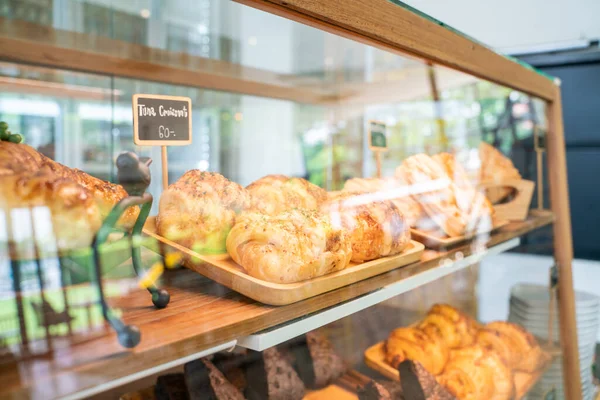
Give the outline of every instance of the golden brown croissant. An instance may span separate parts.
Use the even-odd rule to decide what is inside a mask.
[[[514,389],[513,377],[511,372],[495,353],[476,345],[451,351],[450,358],[442,374],[438,377],[438,381],[459,399],[477,400],[481,399],[500,400],[508,400],[513,397]]]
[[[431,335],[420,329],[411,327],[403,328],[396,329],[390,333],[385,346],[386,352],[385,359],[388,364],[395,368],[403,361],[407,359],[417,361],[422,364],[425,369],[436,376],[441,373],[448,359],[448,348],[439,336]]]
[[[342,193],[336,198],[327,201],[321,207],[321,211],[329,217],[333,226],[344,230],[352,246],[352,262],[362,262],[382,257],[398,254],[404,250],[410,241],[410,228],[399,211],[394,204],[388,201],[373,201],[366,195],[355,195],[351,193]]]
[[[0,141],[0,176],[29,172],[34,172],[40,169],[47,158],[43,155],[31,147],[25,144],[17,144],[5,141]]]
[[[409,185],[397,178],[387,178],[383,179],[375,178],[353,178],[346,181],[344,187],[344,191],[359,193],[372,193],[374,200],[388,200],[392,201],[405,217],[407,222],[411,227],[415,227],[417,221],[421,216],[423,212],[422,207],[410,195]]]
[[[465,358],[469,359],[475,368],[484,368],[488,369],[493,377],[493,381],[494,393],[490,399],[495,400],[508,400],[513,398],[515,388],[514,385],[514,377],[511,369],[507,367],[500,357],[493,351],[488,350],[476,344],[474,345],[451,351],[449,364],[453,363],[453,360],[460,358]]]
[[[481,162],[480,173],[479,179],[483,182],[495,182],[500,183],[507,180],[521,179],[520,173],[514,166],[513,162],[494,147],[482,141],[479,148],[479,154]],[[495,187],[487,190],[487,196],[495,203],[500,201],[511,193],[511,188]]]
[[[290,178],[284,175],[268,175],[250,184],[246,187],[251,199],[251,206],[253,211],[259,212],[270,215],[275,215],[283,211],[296,208],[313,209],[317,209],[323,201],[327,200],[327,192],[323,189],[301,178]]]
[[[0,210],[6,211],[6,215],[11,220],[5,223],[11,226],[8,237],[9,241],[16,244],[26,242],[36,242],[43,252],[61,251],[89,246],[101,224],[101,216],[99,208],[89,191],[73,181],[42,171],[34,173],[21,173],[4,176],[0,180]],[[0,229],[6,228],[0,225]]]
[[[477,344],[482,347],[495,352],[509,368],[514,369],[520,362],[522,355],[518,350],[518,347],[512,338],[496,330],[484,328],[477,332],[476,340]]]
[[[157,232],[164,237],[201,254],[226,254],[226,238],[235,223],[237,213],[249,205],[249,200],[245,189],[236,183],[230,181],[218,173],[206,172],[198,170],[189,170],[179,180],[172,184],[163,193],[160,199],[157,220]]]
[[[346,268],[350,261],[352,254],[350,242],[341,229],[333,227],[326,217],[313,210],[294,209],[275,216],[253,213],[244,214],[232,229],[227,238],[227,250],[233,260],[242,266],[248,274],[259,279],[279,283],[291,283],[313,278]]]
[[[515,356],[519,359],[513,367],[516,370],[531,373],[535,372],[547,362],[549,355],[542,349],[533,335],[517,324],[501,321],[497,321],[486,324],[485,329],[495,333],[503,339],[511,343],[510,348],[521,356]],[[487,343],[492,345],[492,342],[488,341]]]
[[[418,327],[425,330],[430,329],[437,329],[448,348],[452,349],[471,345],[474,341],[475,335],[479,326],[473,319],[450,305],[444,304],[435,304],[429,311],[426,317],[419,323]]]
[[[89,191],[99,206],[102,218],[106,217],[117,203],[128,195],[121,185],[113,184],[94,177],[80,170],[67,167],[45,156],[26,144],[16,144],[0,140],[0,176],[23,173],[33,173],[41,170],[61,178],[67,179],[79,184]],[[119,221],[120,225],[128,228],[132,227],[139,214],[139,207],[129,207]]]

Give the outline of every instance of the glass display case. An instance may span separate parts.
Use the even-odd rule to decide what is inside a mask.
[[[298,0],[147,0],[125,1],[92,0],[0,1],[0,178],[0,356],[1,398],[247,399],[376,399],[593,398],[592,366],[600,304],[596,297],[573,289],[571,230],[559,82],[500,54],[397,1],[310,2]],[[135,94],[189,97],[190,143],[184,146],[146,146],[134,141]],[[531,268],[515,279],[499,272],[508,261]]]

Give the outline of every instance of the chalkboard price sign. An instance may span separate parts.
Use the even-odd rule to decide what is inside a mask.
[[[132,99],[134,122],[134,144],[144,146],[178,146],[187,145],[192,142],[192,132],[191,99],[187,97],[152,95],[146,94],[135,94]]]
[[[375,121],[369,121],[369,146],[372,151],[386,151],[388,146],[387,143],[387,126],[383,122]]]

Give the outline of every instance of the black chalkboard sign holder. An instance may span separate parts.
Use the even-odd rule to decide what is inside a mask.
[[[134,144],[141,146],[161,146],[161,159],[163,190],[168,188],[168,167],[167,146],[180,146],[192,144],[192,130],[191,101],[189,97],[142,94],[134,94],[132,98],[134,137]]]
[[[387,128],[385,123],[380,121],[374,120],[369,120],[369,131],[368,129],[369,146],[370,150],[374,152],[376,161],[377,173],[377,178],[381,179],[382,175],[382,170],[381,153],[388,150],[387,137]],[[383,142],[377,141],[377,134],[381,134],[379,131],[383,128],[384,131],[383,136]]]

